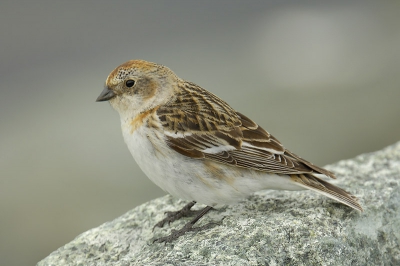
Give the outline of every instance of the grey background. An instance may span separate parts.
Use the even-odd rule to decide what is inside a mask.
[[[0,7],[0,124],[0,265],[32,265],[82,232],[117,217],[135,206],[165,194],[146,178],[133,160],[122,139],[118,115],[107,103],[94,103],[109,72],[118,65],[130,59],[143,59],[167,65],[181,77],[196,83],[218,95],[239,111],[252,118],[277,137],[292,151],[317,164],[322,165],[381,148],[400,140],[400,15],[399,1],[322,1],[312,4],[308,1],[227,1],[51,1],[1,2]]]

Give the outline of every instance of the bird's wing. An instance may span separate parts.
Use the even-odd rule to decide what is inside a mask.
[[[184,88],[178,92],[172,100],[157,110],[157,114],[163,128],[168,146],[180,154],[197,159],[207,159],[233,166],[252,169],[278,174],[300,174],[311,173],[322,174],[335,178],[333,173],[316,166],[285,149],[278,140],[246,116],[233,110],[229,105],[213,94],[192,83],[185,83]]]

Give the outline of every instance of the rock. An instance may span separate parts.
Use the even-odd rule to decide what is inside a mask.
[[[211,212],[201,219],[198,226],[214,220],[222,224],[205,231],[187,234],[170,244],[152,244],[153,239],[169,234],[171,228],[180,228],[191,218],[186,218],[152,231],[153,225],[164,217],[164,212],[181,208],[187,202],[167,196],[152,201],[137,207],[120,217],[82,234],[69,243],[55,251],[37,265],[166,265],[400,265],[400,142],[377,152],[361,155],[353,159],[341,161],[326,168],[336,173],[338,179],[331,182],[357,195],[365,211],[361,213],[325,197],[309,191],[290,192],[286,191],[261,191],[239,204]]]

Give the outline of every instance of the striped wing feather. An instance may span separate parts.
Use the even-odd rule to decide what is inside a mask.
[[[234,110],[227,104],[216,96],[192,83],[185,82],[184,86],[169,103],[159,108],[157,113],[167,137],[167,145],[180,154],[196,159],[207,159],[238,167],[264,171],[269,173],[291,175],[291,179],[298,185],[321,193],[358,210],[362,210],[355,197],[343,190],[312,175],[321,174],[335,178],[333,173],[310,163],[284,148],[278,140],[246,116]]]

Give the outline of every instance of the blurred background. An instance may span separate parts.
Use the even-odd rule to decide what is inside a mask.
[[[129,59],[143,59],[163,64],[175,71],[178,76],[196,83],[218,95],[239,111],[252,118],[282,141],[288,149],[317,164],[323,165],[377,150],[400,140],[400,1],[318,1],[317,5],[306,1],[184,1],[2,1],[0,5],[0,87],[0,265],[32,265],[82,232],[115,218],[138,205],[165,194],[152,184],[136,165],[123,141],[118,114],[106,103],[95,102],[110,71]]]

